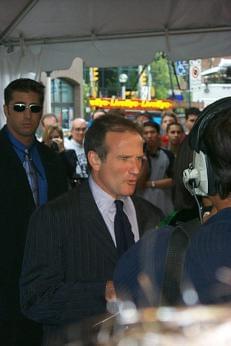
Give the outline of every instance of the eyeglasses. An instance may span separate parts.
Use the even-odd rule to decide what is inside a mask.
[[[27,105],[23,103],[17,103],[13,105],[13,110],[16,112],[23,112],[27,109],[28,109],[33,113],[40,113],[42,110],[42,106],[41,106],[37,104],[31,104]]]
[[[77,132],[84,132],[88,129],[86,127],[84,128],[75,128],[73,129]]]

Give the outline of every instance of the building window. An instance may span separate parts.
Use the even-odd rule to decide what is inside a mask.
[[[51,82],[51,105],[52,111],[58,118],[64,129],[69,129],[71,125],[71,121],[73,120],[74,110],[74,85],[68,81],[64,79],[59,78],[57,79],[53,79]]]

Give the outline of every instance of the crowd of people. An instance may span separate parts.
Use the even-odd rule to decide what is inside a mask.
[[[74,323],[81,332],[84,321],[88,321],[88,328],[106,312],[108,305],[131,299],[138,307],[157,306],[164,304],[188,304],[184,293],[190,287],[196,295],[195,303],[212,304],[231,301],[231,257],[229,249],[230,242],[231,184],[231,98],[222,99],[200,111],[196,108],[186,109],[184,125],[173,111],[163,113],[160,126],[149,114],[144,114],[135,120],[128,119],[122,110],[96,111],[89,123],[78,117],[72,121],[69,137],[65,137],[55,114],[43,114],[44,86],[39,82],[23,78],[12,81],[4,90],[4,112],[6,116],[6,124],[0,131],[1,216],[0,221],[1,246],[0,297],[0,339],[3,346],[15,346],[64,345],[67,340],[67,326]],[[173,266],[179,263],[168,254],[177,227],[178,234],[180,229],[191,229],[186,246],[179,234],[179,251],[185,254],[180,257],[182,270]],[[42,137],[38,139],[36,131],[42,125]],[[170,260],[171,274],[165,267]],[[174,247],[173,255],[177,257],[178,247]]]

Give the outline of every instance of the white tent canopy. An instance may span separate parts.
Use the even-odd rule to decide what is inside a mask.
[[[64,0],[0,0],[1,9],[0,14],[0,83],[1,89],[8,81],[25,73],[33,71],[38,74],[42,71],[50,71],[69,67],[74,57],[81,57],[86,65],[103,67],[145,64],[153,60],[155,52],[163,51],[173,60],[200,58],[214,56],[226,56],[231,54],[231,0]]]
[[[88,66],[110,66],[143,64],[152,61],[155,51],[165,51],[173,60],[177,59],[198,58],[214,56],[225,56],[231,54],[231,0],[64,0],[1,0],[0,23],[0,44],[2,48],[7,47],[9,51],[30,47],[30,53],[36,56],[43,70],[51,70],[69,66],[75,56],[81,57]]]

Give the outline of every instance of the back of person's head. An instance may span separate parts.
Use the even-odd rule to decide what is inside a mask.
[[[200,164],[197,168],[197,163],[195,160],[194,164],[195,168],[201,171],[203,170],[208,182],[206,193],[211,196],[218,194],[223,199],[227,198],[230,194],[231,190],[231,116],[231,97],[226,97],[215,102],[206,107],[202,112],[189,135],[189,142],[191,147],[197,154]],[[203,168],[201,165],[203,162]]]
[[[99,109],[93,112],[91,117],[93,121],[94,120],[97,119],[97,118],[102,116],[107,114],[106,113],[103,109]]]
[[[178,154],[175,159],[174,164],[174,172],[173,177],[174,181],[173,194],[173,200],[174,206],[176,210],[190,209],[197,208],[196,202],[194,198],[186,188],[183,182],[183,171],[188,168],[193,159],[193,150],[189,147],[188,136],[186,136],[181,145]]]
[[[116,109],[112,109],[107,112],[107,115],[112,116],[118,116],[125,117],[126,113],[123,109],[117,108]]]
[[[13,93],[16,92],[23,92],[27,93],[29,92],[33,92],[39,95],[40,102],[41,106],[43,106],[44,98],[44,92],[45,88],[43,84],[34,80],[26,78],[21,78],[13,81],[4,89],[4,99],[5,105],[9,105],[9,104],[12,99]]]
[[[97,119],[93,122],[91,126],[86,133],[85,137],[84,146],[86,156],[88,156],[88,151],[92,151],[96,152],[101,160],[105,160],[107,155],[108,149],[105,144],[106,136],[108,132],[119,132],[117,133],[131,132],[140,134],[142,137],[142,130],[139,125],[121,116],[115,115],[111,116],[107,114],[107,115],[101,117]]]

